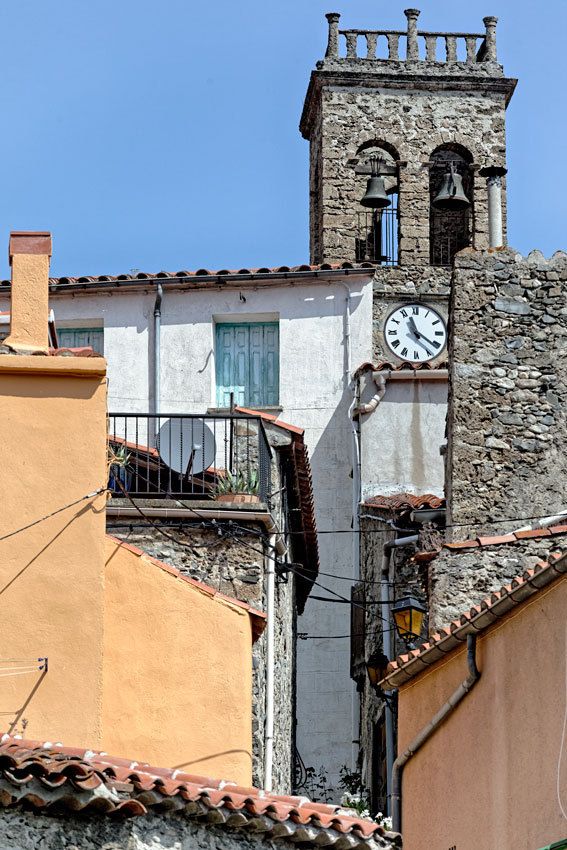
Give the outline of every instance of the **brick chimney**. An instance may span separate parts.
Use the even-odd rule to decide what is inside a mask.
[[[11,285],[10,333],[4,344],[18,352],[45,352],[49,346],[48,327],[49,264],[52,251],[52,243],[51,234],[47,232],[12,232],[10,236],[9,251],[9,260],[12,268]]]

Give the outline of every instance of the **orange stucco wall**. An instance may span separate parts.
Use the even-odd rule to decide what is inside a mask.
[[[45,520],[40,518],[106,485],[105,407],[106,403],[105,362],[102,358],[90,359],[0,355],[0,478],[2,485],[0,520],[0,586],[1,657],[25,662],[48,655],[50,672],[6,676],[6,667],[18,666],[1,659],[0,704],[2,730],[23,731],[32,738],[66,741],[95,748],[101,741],[104,543],[105,521],[105,494],[70,507]]]
[[[119,756],[130,757],[199,774],[234,780],[241,784],[251,785],[252,661],[252,633],[250,617],[246,610],[222,598],[214,597],[176,575],[163,571],[147,557],[141,557],[108,537],[105,594],[103,745],[105,750]]]
[[[566,697],[567,607],[567,578],[563,578],[520,607],[478,639],[478,665],[482,675],[475,688],[406,767],[403,780],[403,822],[404,850],[449,850],[452,846],[462,850],[535,850],[567,836],[567,821],[563,818],[557,801],[556,782]],[[465,650],[461,650],[401,688],[399,695],[399,752],[430,719],[467,674]],[[567,751],[563,756],[559,778],[564,806],[567,810]]]

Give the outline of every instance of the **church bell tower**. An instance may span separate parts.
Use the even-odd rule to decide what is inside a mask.
[[[506,158],[505,113],[517,81],[505,77],[497,58],[496,17],[485,17],[483,32],[431,32],[418,29],[419,10],[407,9],[405,30],[341,29],[339,13],[328,13],[328,41],[325,57],[312,73],[300,125],[302,135],[310,142],[310,251],[312,263],[369,262],[378,266],[451,268],[456,253],[468,245],[484,250],[494,239],[506,242]],[[501,208],[501,224],[489,222],[489,201],[493,212]]]

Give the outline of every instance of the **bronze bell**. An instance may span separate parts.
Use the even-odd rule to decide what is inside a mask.
[[[470,202],[465,194],[463,187],[462,177],[453,167],[444,175],[442,184],[439,192],[432,202],[436,209],[447,211],[456,211],[463,210],[470,206]]]
[[[384,180],[381,176],[374,174],[368,179],[366,193],[360,202],[362,206],[374,209],[383,209],[391,205],[391,201],[386,192]]]

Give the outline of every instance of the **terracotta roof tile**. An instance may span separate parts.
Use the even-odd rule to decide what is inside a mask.
[[[445,499],[431,494],[418,495],[407,493],[401,493],[393,495],[377,495],[367,498],[364,503],[365,506],[379,508],[385,510],[401,511],[410,509],[414,510],[421,509],[440,509],[445,507]]]
[[[386,360],[382,360],[375,363],[369,362],[365,362],[359,366],[354,375],[355,378],[368,371],[381,371],[386,370],[395,372],[406,371],[434,371],[447,369],[448,361],[446,358],[434,364],[429,362],[417,363],[408,362],[396,363]]]
[[[539,529],[534,529],[522,531],[518,531],[514,533],[515,538],[519,540],[522,539],[533,539],[533,538],[549,536],[551,535],[551,531],[547,528],[537,528]]]
[[[346,848],[391,848],[401,846],[401,836],[387,832],[375,822],[347,815],[340,807],[312,802],[304,797],[288,797],[273,795],[256,788],[243,788],[233,783],[184,773],[178,770],[161,768],[109,756],[105,753],[64,747],[59,744],[37,742],[4,735],[0,741],[0,806],[28,805],[37,810],[58,812],[63,808],[73,812],[83,811],[98,815],[120,815],[132,817],[151,814],[152,808],[161,813],[167,800],[167,810],[180,813],[203,824],[244,830],[246,834],[256,826],[267,841],[277,838],[316,847],[322,844],[342,850]],[[346,835],[349,839],[348,845],[343,842]],[[260,817],[261,823],[254,823]]]
[[[456,620],[430,637],[428,642],[412,652],[400,655],[395,662],[390,663],[384,682],[387,687],[399,687],[421,672],[425,666],[433,666],[440,658],[439,652],[448,653],[463,643],[468,634],[478,633],[488,628],[497,620],[507,615],[509,611],[537,593],[550,584],[567,576],[567,552],[560,553],[551,552],[547,560],[540,561],[532,568],[526,570],[507,585],[494,592],[462,614],[460,620]]]
[[[360,263],[344,262],[340,264],[325,263],[316,265],[304,264],[289,266],[230,269],[224,268],[217,270],[202,268],[195,270],[182,270],[174,272],[161,271],[156,273],[141,272],[113,275],[64,276],[57,278],[50,278],[49,283],[52,288],[66,289],[71,288],[90,288],[106,284],[140,284],[157,281],[164,282],[169,280],[192,284],[207,282],[214,286],[226,279],[273,278],[293,276],[307,276],[326,272],[341,273],[363,273],[374,274],[375,265],[367,262]],[[11,280],[4,280],[0,282],[0,287],[9,289]]]
[[[254,608],[247,603],[221,593],[212,587],[182,573],[172,566],[151,556],[147,553],[131,544],[107,534],[108,539],[122,548],[131,552],[156,566],[163,571],[190,585],[199,589],[204,592],[212,598],[223,600],[244,609],[249,613],[252,622],[253,640],[257,640],[263,632],[266,625],[266,614]]]
[[[450,550],[457,550],[480,547],[487,547],[501,545],[514,544],[520,541],[534,539],[543,538],[551,536],[561,536],[567,534],[567,524],[521,531],[511,532],[507,534],[494,536],[483,536],[473,539],[451,542],[443,544],[442,548]]]

